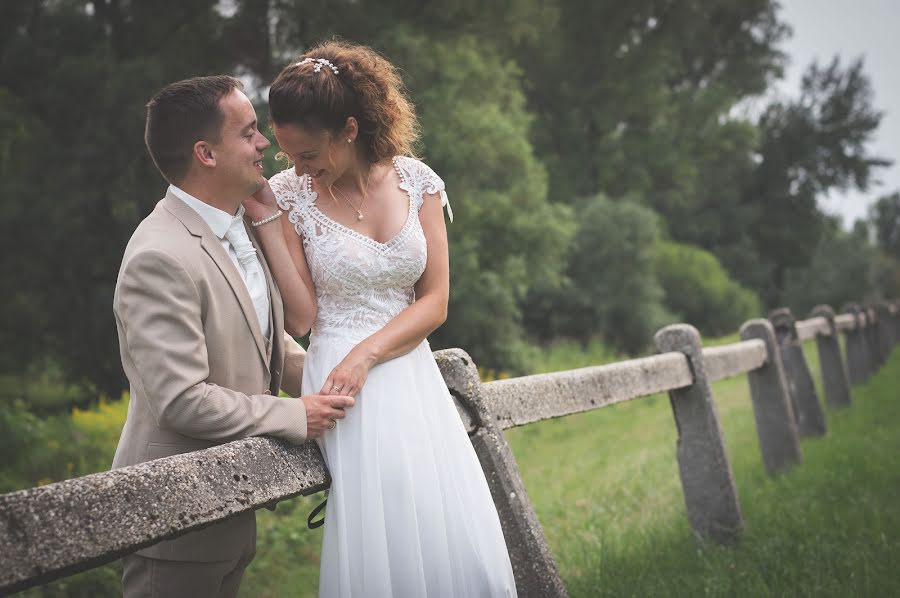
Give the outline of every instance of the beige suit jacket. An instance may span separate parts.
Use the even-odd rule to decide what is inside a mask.
[[[259,252],[269,289],[272,339],[263,338],[253,304],[242,277],[215,234],[194,210],[169,192],[137,228],[126,248],[115,289],[114,308],[123,367],[130,383],[130,401],[127,417],[112,466],[116,468],[205,448],[249,436],[272,435],[299,444],[306,440],[306,415],[302,400],[276,397],[280,387],[293,397],[299,396],[304,352],[283,330],[283,305],[267,265]],[[255,537],[255,516],[252,512],[137,552],[151,558],[208,562],[235,558]]]

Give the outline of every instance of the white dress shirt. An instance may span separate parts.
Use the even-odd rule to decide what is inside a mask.
[[[270,331],[270,307],[267,284],[261,263],[250,241],[243,221],[244,207],[240,207],[237,214],[233,216],[200,200],[174,185],[170,185],[169,190],[190,207],[204,220],[219,240],[240,274],[251,297],[263,337],[268,339]],[[231,239],[235,239],[237,248]]]

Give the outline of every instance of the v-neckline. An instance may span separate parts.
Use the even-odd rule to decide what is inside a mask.
[[[310,199],[309,205],[324,223],[337,231],[346,233],[350,236],[366,244],[373,246],[377,249],[384,251],[388,250],[404,236],[413,219],[414,207],[413,194],[407,179],[397,161],[396,155],[392,160],[392,164],[398,175],[399,181],[398,187],[406,193],[408,201],[408,212],[405,222],[398,232],[385,242],[380,242],[349,227],[340,223],[320,210],[316,204],[319,192],[313,191],[311,177],[307,174],[303,175],[306,179],[304,186]]]

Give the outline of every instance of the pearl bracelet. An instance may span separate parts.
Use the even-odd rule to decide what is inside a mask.
[[[279,218],[283,213],[283,211],[279,210],[277,212],[270,216],[261,220],[257,221],[250,221],[251,226],[256,227],[260,226],[267,223],[271,222]]]

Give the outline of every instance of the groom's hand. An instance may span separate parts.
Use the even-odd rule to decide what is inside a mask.
[[[352,397],[339,395],[307,395],[300,397],[306,409],[307,423],[307,439],[313,439],[321,436],[327,431],[334,428],[337,421],[344,418],[346,409],[354,406],[355,401]]]

